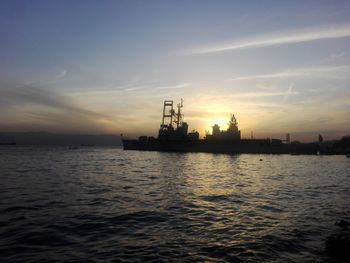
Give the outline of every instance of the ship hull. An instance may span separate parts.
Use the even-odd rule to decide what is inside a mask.
[[[208,141],[204,140],[192,141],[166,141],[156,140],[150,141],[128,140],[123,140],[123,150],[155,151],[172,152],[196,152],[219,153],[239,154],[243,153],[262,154],[316,154],[319,150],[318,145],[313,143],[300,145],[282,144],[272,144],[267,140],[247,140],[225,141]]]

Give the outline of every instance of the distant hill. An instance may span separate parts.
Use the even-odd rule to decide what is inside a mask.
[[[82,145],[91,146],[121,146],[121,137],[118,135],[97,135],[75,134],[57,134],[45,132],[0,132],[0,143],[14,142],[18,145],[61,145],[68,146],[73,145],[78,146]]]

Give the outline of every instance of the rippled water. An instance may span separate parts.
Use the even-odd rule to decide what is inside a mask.
[[[73,150],[62,147],[0,147],[0,262],[38,262],[71,261],[102,262],[142,262],[147,261],[186,262],[305,262],[326,261],[324,253],[324,243],[328,235],[335,231],[334,222],[341,219],[350,220],[350,160],[342,156],[233,155],[197,153],[166,153],[127,151],[117,148],[99,148],[89,147]]]

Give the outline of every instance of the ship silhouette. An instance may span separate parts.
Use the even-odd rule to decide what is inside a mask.
[[[124,150],[158,151],[179,152],[197,152],[220,153],[238,154],[242,153],[265,154],[318,154],[322,153],[329,154],[336,154],[329,148],[326,153],[319,142],[310,143],[296,143],[290,142],[290,135],[287,133],[286,140],[274,139],[269,138],[263,139],[254,139],[253,136],[249,139],[242,139],[237,120],[234,114],[231,115],[228,125],[228,130],[221,131],[219,125],[215,124],[212,128],[212,134],[207,133],[204,139],[199,139],[199,133],[194,130],[188,132],[189,125],[183,121],[183,116],[182,112],[183,104],[182,98],[181,102],[177,104],[175,108],[173,100],[165,100],[163,106],[163,114],[157,138],[145,136],[141,136],[137,139],[122,139],[123,147]]]

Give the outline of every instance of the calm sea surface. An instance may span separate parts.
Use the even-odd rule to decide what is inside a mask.
[[[209,154],[203,153],[168,153],[125,151],[119,148],[101,148],[89,147],[71,150],[65,147],[0,147],[0,262],[72,262],[76,261],[93,262],[218,262],[318,262],[327,261],[324,251],[326,238],[338,228],[333,224],[341,219],[350,220],[350,160],[343,156],[240,155]]]

